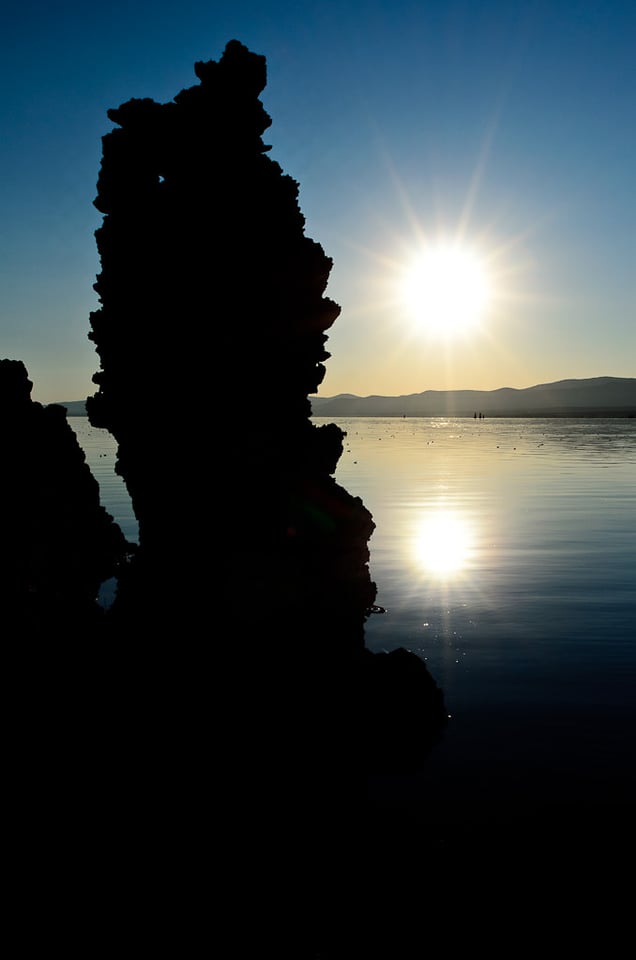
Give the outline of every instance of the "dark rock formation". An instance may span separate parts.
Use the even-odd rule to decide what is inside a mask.
[[[81,637],[89,644],[102,623],[103,613],[96,600],[101,582],[115,575],[130,549],[118,526],[100,504],[99,487],[85,461],[85,455],[67,421],[65,409],[57,404],[44,407],[30,399],[31,385],[23,362],[6,359],[0,361],[0,447],[3,465],[0,474],[0,502],[2,506],[2,537],[0,541],[0,586],[4,626],[9,625],[8,637],[17,647],[28,637],[52,642],[61,631],[64,638]]]
[[[199,84],[181,92],[169,103],[132,99],[108,115],[119,126],[104,137],[96,205],[105,217],[96,235],[102,268],[95,287],[102,306],[91,315],[91,337],[99,353],[98,392],[86,402],[90,422],[108,429],[118,441],[117,469],[127,485],[139,524],[139,550],[121,583],[109,618],[113,641],[126,665],[124,689],[120,685],[121,757],[131,804],[145,810],[135,844],[146,830],[148,852],[169,809],[188,841],[196,842],[210,811],[210,772],[222,786],[214,795],[215,817],[224,827],[215,855],[227,844],[226,871],[246,859],[268,897],[279,896],[285,916],[304,916],[306,933],[325,909],[326,891],[345,875],[337,865],[352,824],[360,824],[369,741],[365,712],[369,703],[364,624],[377,592],[368,570],[368,542],[375,525],[367,508],[333,479],[344,435],[336,425],[317,427],[311,420],[310,399],[324,376],[326,334],[340,308],[324,294],[332,263],[319,244],[305,236],[296,183],[269,157],[261,136],[271,122],[258,98],[266,83],[265,59],[232,40],[218,62],[195,64]],[[252,396],[260,389],[268,392],[268,416],[256,413]]]
[[[422,659],[404,648],[398,648],[391,651],[374,654],[367,652],[364,662],[365,675],[364,688],[367,700],[364,712],[367,732],[367,747],[366,768],[373,774],[411,773],[421,768],[427,755],[441,736],[447,718],[442,690],[438,687]]]
[[[97,236],[102,269],[96,284],[102,307],[91,315],[92,338],[101,360],[98,393],[87,400],[90,422],[110,430],[118,441],[117,469],[128,486],[139,523],[140,552],[122,584],[112,614],[125,629],[146,635],[154,629],[215,656],[252,705],[267,691],[268,716],[284,703],[277,737],[288,737],[295,712],[307,717],[307,693],[333,683],[364,650],[364,622],[376,592],[368,571],[368,541],[375,524],[363,504],[337,484],[333,476],[342,448],[342,432],[334,425],[315,427],[308,397],[323,379],[326,335],[340,308],[324,294],[332,264],[319,244],[305,236],[297,185],[267,154],[261,136],[271,122],[258,98],[266,82],[265,59],[233,40],[219,61],[194,66],[200,82],[164,104],[134,99],[108,114],[120,126],[104,137],[96,207],[106,215]],[[252,396],[259,387],[266,389],[271,403],[266,419],[254,413]],[[189,417],[156,396],[189,397]],[[309,725],[301,722],[299,735],[306,750]],[[222,635],[211,645],[221,623]]]
[[[142,619],[155,614],[159,583],[163,621],[200,632],[201,615],[215,612],[217,599],[236,628],[254,630],[257,643],[267,623],[297,631],[299,619],[306,645],[308,625],[322,646],[362,648],[365,612],[376,595],[366,567],[372,519],[362,504],[337,485],[332,477],[341,449],[341,432],[334,426],[318,430],[312,423],[309,397],[324,376],[326,332],[340,310],[324,293],[332,263],[319,245],[304,235],[304,220],[298,205],[298,186],[266,153],[261,134],[271,123],[258,97],[266,82],[265,59],[231,41],[219,62],[196,63],[200,84],[181,92],[168,104],[133,99],[108,115],[120,127],[104,137],[96,207],[106,215],[97,236],[102,268],[96,287],[102,306],[90,318],[102,370],[94,376],[100,391],[87,402],[91,423],[108,428],[118,440],[118,469],[130,491],[141,534],[135,586],[118,605],[134,603]],[[254,414],[252,396],[261,386],[272,400],[267,419]],[[192,414],[185,417],[162,396],[188,397]]]
[[[2,699],[5,724],[2,765],[4,817],[8,826],[4,847],[6,869],[16,892],[11,905],[21,919],[35,909],[49,931],[58,917],[68,924],[67,905],[72,900],[80,917],[91,908],[87,888],[95,889],[104,875],[101,836],[107,834],[108,810],[102,804],[116,689],[105,665],[109,659],[105,613],[96,601],[101,582],[117,574],[130,549],[120,529],[101,505],[99,488],[61,405],[44,406],[31,400],[31,385],[23,362],[4,359],[0,361],[0,630],[2,638]]]

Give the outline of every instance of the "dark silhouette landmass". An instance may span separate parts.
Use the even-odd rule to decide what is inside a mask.
[[[0,546],[0,583],[3,623],[8,626],[12,644],[34,639],[51,640],[62,630],[67,641],[103,626],[103,610],[96,601],[101,583],[117,574],[134,550],[100,502],[99,486],[86,463],[84,453],[66,419],[65,409],[56,405],[43,406],[31,400],[32,384],[22,361],[0,359],[0,447],[3,459],[0,474],[0,500],[3,516]]]
[[[68,417],[82,417],[87,416],[86,404],[86,400],[76,400],[72,401],[56,401],[56,405],[64,407]]]
[[[489,391],[464,390],[452,391],[427,390],[421,393],[399,396],[370,396],[364,397],[348,394],[326,397],[313,396],[311,400],[313,416],[320,417],[400,417],[404,416],[423,417],[451,416],[473,417],[475,411],[479,411],[486,417],[636,417],[636,378],[597,377],[586,379],[566,380],[542,384],[523,389],[505,388]]]
[[[272,922],[269,864],[276,863],[276,884],[286,915],[304,919],[304,938],[332,912],[327,903],[357,871],[364,826],[366,779],[369,770],[420,765],[446,722],[442,695],[421,660],[407,652],[378,659],[366,649],[364,628],[377,594],[367,566],[374,521],[360,499],[351,495],[333,479],[345,436],[335,424],[314,425],[309,397],[324,379],[327,332],[341,308],[324,294],[333,261],[305,233],[296,184],[269,156],[261,137],[271,122],[258,98],[266,82],[265,58],[231,40],[219,61],[195,64],[199,85],[183,90],[169,103],[132,99],[108,115],[119,126],[105,136],[95,205],[105,216],[96,236],[102,267],[95,287],[102,306],[91,315],[91,337],[101,360],[97,393],[86,401],[91,424],[111,431],[118,443],[117,470],[127,485],[139,526],[139,550],[122,575],[108,621],[126,664],[126,693],[121,697],[119,741],[131,795],[147,812],[135,841],[151,860],[156,833],[176,810],[187,843],[194,843],[209,814],[209,776],[216,778],[215,819],[225,825],[216,852],[230,877],[247,862],[263,888]],[[269,410],[263,417],[253,396],[266,390]],[[131,759],[143,753],[141,769]]]
[[[529,388],[501,388],[490,391],[426,391],[417,394],[396,396],[373,395],[362,397],[351,394],[341,394],[331,397],[310,396],[313,417],[382,416],[449,416],[472,417],[477,409],[485,417],[636,417],[636,378],[599,377],[538,384]],[[59,401],[67,410],[69,416],[86,416],[86,400],[70,401]],[[269,411],[268,396],[266,392],[253,402],[265,416]],[[173,402],[179,403],[183,416],[188,415],[190,409],[187,398],[173,398]],[[234,399],[231,393],[216,414],[222,415],[230,409]]]
[[[290,623],[294,606],[302,617],[311,608],[313,622],[345,623],[341,634],[360,646],[365,612],[376,597],[369,577],[367,542],[374,525],[364,506],[337,485],[332,476],[342,448],[342,434],[335,425],[318,429],[311,422],[308,394],[316,390],[324,375],[326,333],[340,308],[323,295],[332,263],[319,245],[304,235],[304,221],[297,203],[298,185],[268,157],[260,135],[271,124],[257,96],[265,83],[265,62],[238,43],[230,43],[220,61],[195,64],[199,85],[183,91],[167,104],[134,99],[108,114],[120,127],[105,137],[96,204],[105,216],[96,238],[103,267],[95,286],[103,306],[91,315],[92,337],[100,356],[99,391],[86,402],[91,424],[109,429],[118,442],[117,470],[127,484],[139,525],[140,550],[132,574],[138,579],[130,598],[144,618],[155,606],[156,578],[168,579],[172,587],[162,600],[164,624],[173,613],[180,628],[189,609],[195,625],[208,604],[208,565],[201,562],[201,549],[214,542],[222,560],[214,581],[227,605],[261,632],[266,622]],[[267,420],[257,416],[249,389],[267,383],[271,403]],[[167,385],[171,396],[187,396],[190,413],[185,420],[179,406],[158,396]],[[222,420],[211,414],[226,396],[232,396],[232,408]],[[189,518],[174,522],[175,505],[188,503]],[[169,451],[157,471],[157,450]]]

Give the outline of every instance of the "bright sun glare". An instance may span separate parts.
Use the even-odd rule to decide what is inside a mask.
[[[444,244],[422,250],[410,263],[403,276],[401,286],[403,303],[417,324],[433,336],[440,338],[450,338],[468,333],[478,325],[488,305],[491,294],[489,277],[483,261],[473,252],[459,245]]]
[[[471,535],[465,519],[453,511],[441,509],[425,518],[417,530],[414,547],[419,564],[433,574],[439,576],[446,576],[457,572],[465,566],[471,551]]]

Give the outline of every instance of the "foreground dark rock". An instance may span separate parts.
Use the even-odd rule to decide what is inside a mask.
[[[27,638],[52,642],[61,630],[66,641],[79,636],[88,642],[103,623],[103,610],[96,601],[101,582],[116,575],[133,548],[100,503],[99,486],[90,471],[83,452],[61,406],[51,405],[44,407],[30,399],[32,384],[22,361],[4,359],[0,361],[0,445],[3,469],[0,473],[0,501],[2,512],[2,537],[0,543],[0,583],[3,623],[13,644],[20,645]]]
[[[332,263],[319,244],[305,236],[296,183],[270,158],[261,137],[270,122],[258,97],[266,81],[264,58],[231,41],[219,61],[195,64],[199,85],[182,91],[168,104],[133,99],[108,115],[119,127],[104,137],[96,206],[105,216],[97,237],[102,269],[95,286],[102,306],[91,315],[92,338],[100,358],[99,391],[86,402],[90,422],[111,432],[118,442],[117,469],[128,487],[139,524],[139,550],[121,570],[116,601],[104,618],[106,644],[100,648],[98,680],[104,717],[94,720],[99,833],[90,832],[102,870],[128,896],[175,905],[201,897],[201,869],[212,869],[234,929],[233,956],[247,956],[247,940],[276,956],[312,957],[333,933],[367,856],[366,777],[370,767],[421,763],[445,720],[442,698],[421,661],[407,653],[375,658],[365,647],[365,623],[377,593],[367,565],[374,520],[360,499],[349,494],[333,478],[344,441],[339,427],[312,423],[310,397],[323,379],[326,335],[340,308],[324,295]],[[85,573],[87,596],[112,567],[88,562]],[[268,391],[268,416],[258,415],[250,398],[260,389]],[[61,426],[65,416],[53,408],[36,414]],[[189,416],[163,398],[188,397]],[[236,399],[227,416],[218,416],[230,395]]]
[[[415,654],[403,648],[398,648],[391,651],[374,654],[367,651],[363,663],[364,685],[366,703],[363,712],[367,737],[366,770],[371,774],[409,773],[421,769],[429,752],[440,739],[447,719],[442,690],[438,687],[423,661]]]
[[[428,708],[410,713],[421,735],[417,756],[425,755],[432,727],[440,728],[443,706],[421,660],[374,659],[365,648],[364,626],[377,592],[368,570],[368,542],[375,526],[367,508],[334,480],[344,434],[333,424],[312,424],[310,398],[324,377],[326,333],[341,309],[324,295],[332,263],[319,244],[305,236],[296,183],[269,157],[261,136],[271,122],[258,98],[266,82],[265,60],[233,40],[219,61],[195,64],[199,85],[182,91],[168,104],[133,99],[108,115],[119,127],[104,137],[96,206],[105,216],[97,237],[102,269],[95,286],[102,306],[91,317],[92,337],[101,361],[97,393],[86,402],[90,422],[111,431],[119,443],[117,468],[130,491],[140,530],[140,550],[125,575],[109,618],[114,643],[128,666],[121,737],[129,745],[119,762],[133,788],[130,801],[147,812],[136,840],[152,860],[152,836],[170,808],[186,838],[197,838],[213,804],[224,831],[215,848],[232,885],[246,864],[266,893],[267,921],[283,940],[297,924],[303,950],[336,909],[361,848],[364,826],[365,778],[371,755],[388,757],[387,733],[372,722],[377,698],[431,700]],[[255,411],[252,396],[262,388],[268,395],[268,417]],[[167,395],[188,399],[189,414],[161,399]],[[271,911],[276,897],[284,904],[287,930]],[[211,770],[220,785],[211,795]]]
[[[130,491],[140,530],[140,552],[121,589],[112,615],[144,632],[159,614],[162,629],[200,640],[211,617],[221,616],[236,637],[224,654],[239,646],[254,659],[267,641],[268,657],[311,654],[311,663],[362,650],[365,614],[376,594],[366,566],[373,521],[363,504],[336,484],[332,476],[342,449],[342,433],[333,425],[318,429],[312,422],[309,398],[324,377],[326,333],[340,310],[324,293],[332,263],[319,245],[305,235],[296,182],[271,160],[260,136],[271,123],[258,97],[266,82],[265,59],[231,41],[220,60],[194,65],[200,84],[182,91],[169,103],[133,99],[108,115],[120,127],[104,137],[96,207],[106,215],[97,236],[102,268],[96,286],[102,306],[91,317],[92,334],[103,367],[94,377],[100,389],[87,403],[91,423],[109,429],[118,440],[118,470]],[[266,387],[271,404],[266,419],[255,412],[251,394]],[[188,397],[191,414],[184,418],[180,408],[156,397]],[[225,417],[217,413],[235,398]]]

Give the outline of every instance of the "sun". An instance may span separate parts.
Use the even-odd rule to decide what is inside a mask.
[[[441,243],[423,249],[415,256],[405,269],[400,281],[401,299],[405,308],[416,324],[429,334],[441,339],[452,338],[469,333],[477,327],[485,314],[491,298],[491,286],[487,268],[483,259],[466,246],[450,243]]]

